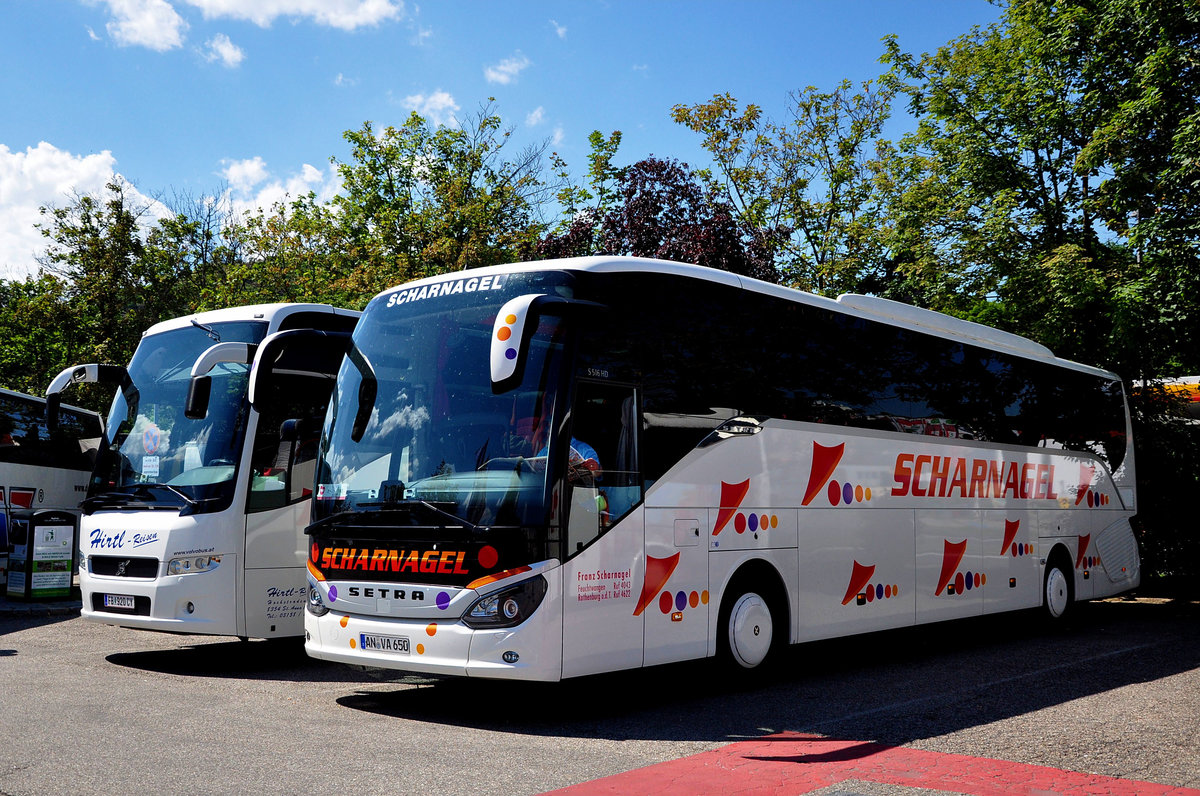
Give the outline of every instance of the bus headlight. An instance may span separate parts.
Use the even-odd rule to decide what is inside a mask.
[[[329,608],[325,605],[321,594],[318,588],[314,585],[310,583],[308,587],[308,593],[306,605],[308,612],[318,617],[323,616],[329,612]]]
[[[540,575],[481,598],[472,604],[463,617],[464,624],[474,629],[487,629],[513,627],[525,621],[536,609],[546,594],[547,583],[544,577]]]
[[[217,568],[221,561],[221,556],[191,556],[187,557],[170,559],[167,569],[167,575],[178,575],[211,571]]]

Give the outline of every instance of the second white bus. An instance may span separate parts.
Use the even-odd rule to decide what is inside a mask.
[[[301,531],[308,521],[317,439],[336,371],[359,313],[316,304],[273,304],[212,311],[162,322],[147,330],[128,365],[83,365],[65,369],[47,389],[51,402],[73,382],[113,382],[119,384],[82,511],[80,534],[82,616],[88,620],[145,630],[265,638],[300,635],[303,623],[305,542]]]
[[[408,283],[377,296],[364,311],[325,421],[309,544],[306,649],[315,657],[365,666],[468,676],[550,680],[717,655],[752,670],[790,643],[1038,606],[1055,619],[1075,602],[1115,594],[1139,584],[1140,558],[1130,523],[1136,504],[1132,436],[1121,380],[1110,372],[1067,361],[1024,338],[881,299],[846,295],[835,301],[722,272],[669,262],[603,257],[491,268]]]

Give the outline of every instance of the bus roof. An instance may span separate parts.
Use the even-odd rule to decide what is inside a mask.
[[[481,276],[512,273],[514,269],[669,274],[716,283],[735,289],[743,289],[901,328],[937,336],[984,348],[1001,350],[1021,357],[1043,361],[1067,368],[1119,380],[1120,376],[1107,370],[1057,357],[1049,348],[1025,337],[941,313],[878,297],[855,294],[842,294],[837,300],[708,267],[658,259],[620,256],[590,256],[505,264],[470,270],[471,274]],[[464,277],[461,271],[426,278],[390,288],[379,295],[387,295],[404,287],[442,282]]]
[[[274,321],[298,312],[313,312],[328,313],[353,317],[359,316],[360,312],[335,307],[327,304],[305,303],[275,303],[251,305],[200,312],[162,321],[151,326],[143,332],[143,337],[172,329],[190,326],[193,320],[199,323],[207,324],[236,321],[257,320]]]
[[[46,399],[42,397],[23,393],[3,388],[0,388],[0,394],[45,405]],[[60,408],[83,414],[99,416],[97,412],[70,404],[62,403]]]

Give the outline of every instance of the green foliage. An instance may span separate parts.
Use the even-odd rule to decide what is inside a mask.
[[[781,282],[829,296],[861,289],[879,277],[883,255],[878,235],[879,191],[874,181],[876,152],[882,128],[890,114],[891,88],[864,83],[858,92],[845,80],[829,93],[811,86],[791,94],[790,121],[779,125],[764,118],[759,107],[750,103],[740,110],[731,94],[716,95],[707,103],[673,107],[673,120],[704,136],[703,147],[712,155],[716,169],[699,172],[711,191],[722,192],[756,236],[756,247],[772,255]]]
[[[531,246],[543,230],[535,215],[549,192],[540,178],[545,145],[526,148],[511,161],[501,157],[512,131],[502,130],[500,118],[487,105],[461,127],[433,127],[414,112],[400,128],[388,126],[378,134],[369,121],[359,130],[345,133],[352,148],[352,162],[337,164],[344,189],[331,203],[340,241],[353,253],[361,268],[370,268],[393,284],[429,275],[511,261],[519,248]]]

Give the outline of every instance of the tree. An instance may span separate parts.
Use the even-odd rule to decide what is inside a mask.
[[[672,108],[673,120],[704,136],[704,148],[712,155],[715,169],[699,171],[710,191],[724,193],[744,224],[754,231],[757,249],[772,254],[781,282],[827,295],[856,290],[877,274],[883,257],[876,233],[878,205],[874,176],[875,147],[889,114],[892,89],[863,84],[858,92],[845,80],[829,93],[811,86],[791,93],[790,122],[781,125],[767,120],[758,105],[749,104],[741,109],[731,94],[715,95],[710,102]]]
[[[1171,554],[1149,564],[1154,570],[1196,573],[1200,544],[1181,530],[1176,500],[1200,486],[1196,468],[1177,463],[1198,445],[1191,427],[1164,413],[1148,383],[1151,378],[1199,372],[1200,298],[1200,215],[1195,198],[1200,175],[1200,7],[1188,0],[1011,0],[998,24],[974,31],[919,59],[902,52],[894,39],[887,44],[885,84],[906,95],[920,126],[880,159],[879,182],[886,194],[885,236],[894,265],[892,287],[921,297],[922,302],[1037,338],[1062,356],[1108,367],[1142,385],[1131,391],[1140,462],[1145,462],[1136,521],[1144,528],[1144,550]]]
[[[563,205],[562,221],[555,230],[547,233],[526,255],[532,259],[540,259],[607,254],[647,257],[693,263],[773,281],[776,277],[768,256],[758,248],[751,230],[743,224],[725,201],[713,197],[684,163],[650,157],[624,168],[612,165],[622,135],[616,131],[606,139],[597,131],[590,136],[588,187],[569,185],[557,194]],[[565,163],[555,157],[561,178],[568,179]]]
[[[414,112],[400,128],[388,127],[378,134],[370,122],[344,136],[352,144],[352,161],[336,164],[345,189],[332,202],[342,229],[340,236],[352,255],[389,277],[393,283],[428,275],[511,261],[517,250],[537,239],[542,229],[535,216],[548,191],[540,176],[546,144],[528,147],[509,161],[503,155],[512,130],[502,130],[500,117],[487,104],[461,127],[431,127],[426,120]]]

